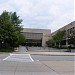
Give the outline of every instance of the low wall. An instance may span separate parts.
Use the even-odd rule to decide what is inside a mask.
[[[38,53],[38,51],[41,52],[39,51],[44,52],[66,52],[68,50],[66,49],[59,49],[46,47],[28,47],[28,51],[35,51],[33,52],[37,51]]]

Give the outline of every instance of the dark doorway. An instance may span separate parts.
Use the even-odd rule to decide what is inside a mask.
[[[36,46],[41,47],[42,45],[42,39],[27,39],[25,43],[26,46],[33,46],[38,47]]]

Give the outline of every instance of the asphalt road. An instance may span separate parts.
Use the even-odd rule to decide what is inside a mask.
[[[31,55],[32,59],[35,61],[39,60],[40,61],[75,61],[75,56],[52,56],[40,55]],[[9,56],[9,53],[2,53],[4,54],[0,54],[0,60],[1,60]]]
[[[36,60],[40,60],[40,61],[74,61],[75,60],[75,56],[46,56],[46,55],[31,55],[31,57],[33,58],[33,60],[37,61]],[[22,46],[20,47],[19,47],[19,52],[26,52],[27,51],[26,48]],[[32,50],[32,51],[34,51]],[[32,49],[32,48],[31,48]],[[36,50],[36,49],[35,49]]]
[[[32,55],[30,56],[34,59],[32,60],[38,61],[36,60],[43,61],[74,61],[75,60],[75,56],[50,56],[38,55]]]
[[[0,60],[2,60],[10,55],[9,53],[0,53]]]

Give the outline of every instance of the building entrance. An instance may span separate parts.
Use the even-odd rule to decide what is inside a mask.
[[[27,39],[25,43],[26,46],[36,46],[41,47],[42,45],[42,39]]]

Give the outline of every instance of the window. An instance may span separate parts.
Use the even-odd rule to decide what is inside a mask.
[[[43,33],[32,33],[26,32],[24,33],[23,33],[27,39],[42,39],[43,35]]]

